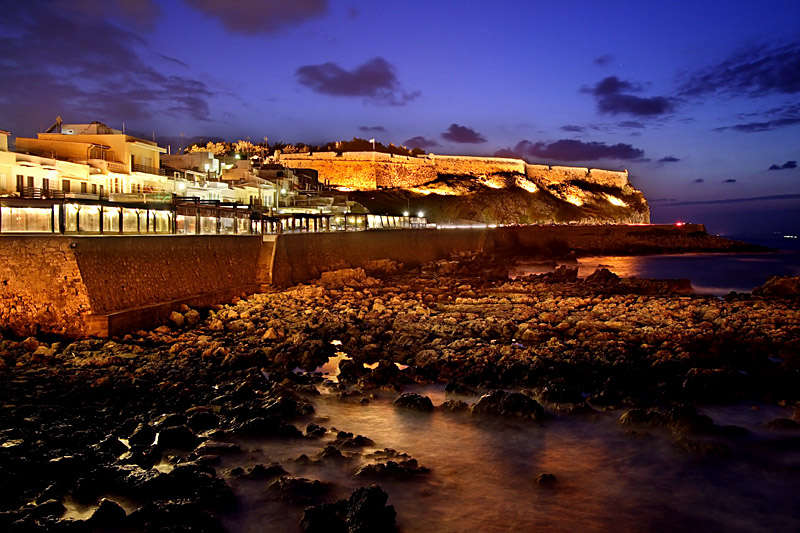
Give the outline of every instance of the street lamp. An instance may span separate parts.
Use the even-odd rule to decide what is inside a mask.
[[[420,218],[424,217],[424,213],[423,211],[419,211],[417,214],[418,217]]]
[[[409,212],[408,211],[404,211],[403,214],[404,217],[408,217],[409,216]]]

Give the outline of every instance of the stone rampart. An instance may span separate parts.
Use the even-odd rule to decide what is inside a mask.
[[[275,286],[285,287],[319,278],[322,272],[343,268],[363,267],[369,262],[381,259],[388,259],[411,266],[447,257],[454,252],[482,250],[490,230],[477,228],[472,229],[412,230],[397,230],[324,234],[285,234],[278,237],[272,271],[272,281]]]
[[[261,237],[217,236],[107,236],[100,237],[42,236],[4,237],[0,241],[0,317],[5,327],[21,335],[42,332],[68,336],[107,335],[139,325],[149,324],[172,311],[169,303],[215,303],[258,288]]]
[[[290,168],[303,168],[317,170],[320,180],[327,181],[334,186],[351,188],[357,190],[373,190],[377,188],[408,188],[431,182],[439,175],[491,176],[497,174],[521,174],[544,187],[564,182],[578,180],[610,187],[623,188],[628,184],[628,171],[613,171],[580,167],[555,166],[528,164],[521,159],[440,155],[431,154],[418,157],[393,155],[377,152],[316,152],[312,153],[280,154],[279,163]]]

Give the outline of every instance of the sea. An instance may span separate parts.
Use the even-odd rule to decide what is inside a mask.
[[[755,253],[694,253],[638,256],[597,256],[578,258],[577,263],[562,263],[572,267],[577,266],[579,278],[587,276],[599,268],[607,268],[619,276],[664,279],[689,279],[695,293],[722,296],[731,292],[746,293],[763,284],[772,276],[800,276],[800,240],[796,236],[770,235],[735,235],[725,237],[767,247],[774,251]],[[512,277],[544,273],[552,270],[553,266],[522,262],[514,266],[510,273]]]

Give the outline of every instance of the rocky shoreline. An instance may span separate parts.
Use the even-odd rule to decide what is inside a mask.
[[[236,479],[258,480],[264,487],[264,498],[280,502],[297,517],[302,531],[390,531],[396,515],[379,483],[384,479],[404,479],[426,474],[425,466],[398,450],[370,451],[370,437],[327,428],[313,421],[314,400],[320,386],[328,387],[345,402],[367,402],[376,394],[393,396],[399,409],[470,411],[476,416],[511,416],[535,421],[554,416],[584,416],[600,409],[619,409],[620,423],[636,432],[652,427],[668,428],[691,453],[721,452],[696,435],[736,433],[696,413],[692,404],[754,400],[796,406],[800,396],[800,308],[796,279],[775,279],[753,294],[732,294],[724,298],[687,294],[681,281],[622,279],[604,269],[582,280],[574,269],[561,268],[552,273],[509,281],[506,267],[494,256],[464,255],[403,272],[401,266],[384,260],[369,267],[325,273],[317,283],[263,293],[203,313],[187,308],[173,314],[168,325],[110,340],[4,339],[0,342],[0,399],[0,465],[5,481],[0,489],[0,528],[6,531],[221,531],[220,514],[237,512],[237,495],[231,484]],[[248,436],[318,444],[319,453],[298,461],[331,461],[360,457],[352,475],[365,483],[346,499],[334,500],[325,481],[290,476],[291,465],[259,464],[229,472],[213,468],[222,456],[242,453],[237,441]],[[447,382],[447,390],[463,397],[475,393],[474,404],[455,399],[436,406],[427,397],[403,392],[408,385]],[[338,354],[348,355],[339,365],[338,383],[326,381],[316,369]],[[88,519],[62,518],[73,503],[97,507]],[[793,419],[777,419],[774,424],[788,429],[797,428],[798,410]],[[542,474],[542,484],[553,483],[552,475]]]

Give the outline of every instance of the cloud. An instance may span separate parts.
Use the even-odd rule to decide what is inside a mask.
[[[405,146],[412,148],[427,148],[436,147],[440,146],[438,142],[432,139],[428,139],[422,136],[416,136],[406,140],[402,144]]]
[[[404,105],[420,95],[419,90],[408,93],[404,92],[394,72],[394,68],[384,58],[376,57],[350,71],[346,70],[331,61],[323,64],[300,66],[295,73],[299,83],[318,93],[337,96],[356,97],[362,97],[366,100],[375,103],[393,105]]]
[[[605,66],[609,64],[610,62],[614,60],[614,56],[610,54],[604,54],[594,59],[594,63],[599,66]]]
[[[637,96],[630,93],[642,91],[642,87],[638,84],[620,79],[615,76],[608,76],[592,87],[581,89],[585,93],[592,94],[595,98],[600,113],[615,115],[620,114],[628,114],[643,117],[664,115],[674,110],[673,99],[661,96],[646,98]]]
[[[698,178],[693,181],[695,183],[704,183],[705,181],[706,180],[702,178]]]
[[[361,126],[360,125],[359,130],[363,132],[386,132],[386,129],[382,126]]]
[[[481,134],[470,128],[453,123],[450,126],[447,131],[442,133],[441,137],[449,141],[457,143],[482,143],[487,142],[487,139]]]
[[[260,1],[246,0],[183,0],[186,4],[212,18],[219,20],[226,29],[233,33],[250,34],[260,34],[273,33],[281,30],[327,14],[329,10],[328,0],[295,0],[289,1],[267,0]]]
[[[723,183],[735,183],[736,181],[736,179],[730,178],[729,179],[723,180],[722,184]]]
[[[14,128],[16,134],[29,135],[41,125],[46,127],[60,114],[68,122],[98,120],[119,126],[125,120],[132,129],[139,123],[146,130],[153,128],[153,117],[187,117],[197,120],[210,120],[210,99],[216,95],[204,82],[181,74],[181,67],[173,61],[165,61],[141,36],[115,24],[112,19],[98,19],[103,10],[88,17],[74,7],[80,3],[63,4],[54,0],[32,0],[28,3],[9,3],[0,22],[0,70],[0,112],[5,126]]]
[[[585,128],[580,126],[574,125],[565,125],[560,128],[562,131],[576,133],[581,133],[585,131]]]
[[[563,139],[551,143],[539,142],[534,143],[525,139],[516,145],[513,150],[500,150],[494,154],[498,157],[527,157],[549,159],[559,161],[594,161],[604,159],[629,160],[642,160],[645,151],[635,148],[629,144],[619,143],[612,146],[602,142],[584,142],[579,140]]]
[[[678,162],[680,161],[680,159],[670,155],[671,156],[666,156],[658,160],[659,163]]]
[[[789,160],[782,165],[774,164],[770,166],[768,170],[773,170],[796,169],[798,166],[796,160]]]
[[[623,121],[617,124],[618,127],[627,128],[641,129],[645,128],[645,126],[642,122],[634,121]]]
[[[764,201],[772,201],[787,200],[800,199],[800,194],[785,194],[781,195],[772,195],[755,197],[751,197],[728,199],[715,200],[695,201],[688,201],[673,203],[666,206],[673,207],[683,206],[702,205],[723,204],[742,203]]]
[[[787,117],[784,118],[766,121],[744,123],[735,125],[716,128],[714,131],[719,131],[732,130],[740,132],[749,133],[761,132],[773,130],[778,128],[800,124],[800,117]]]
[[[757,98],[773,94],[800,94],[800,40],[783,45],[758,45],[736,53],[718,64],[710,65],[687,76],[680,86],[680,93],[684,96],[701,96],[711,94]]]

